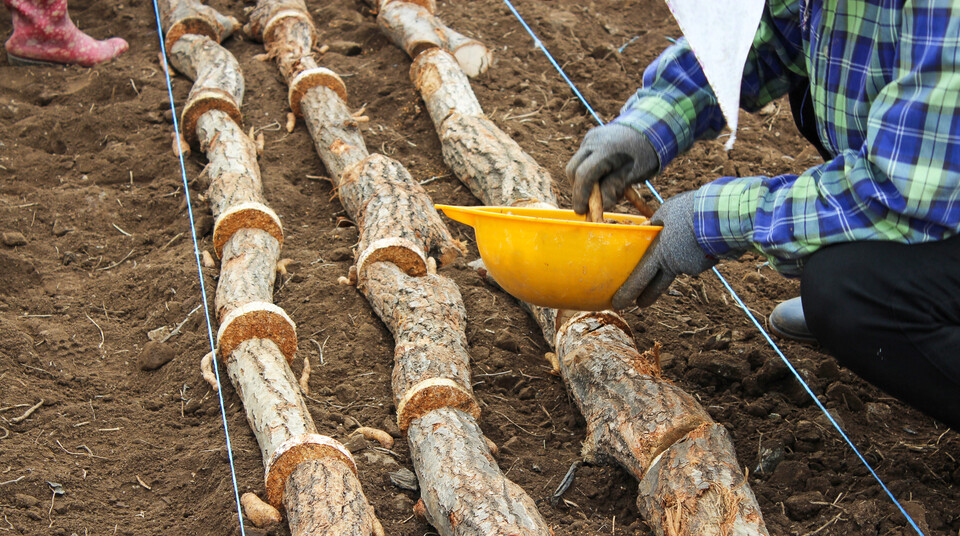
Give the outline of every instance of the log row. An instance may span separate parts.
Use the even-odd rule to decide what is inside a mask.
[[[627,323],[613,311],[589,314],[554,310],[523,304],[540,325],[548,342],[556,347],[560,372],[588,425],[588,434],[582,454],[587,462],[618,462],[640,481],[637,503],[640,513],[657,534],[669,536],[685,534],[726,535],[767,535],[758,504],[736,459],[733,444],[725,429],[714,422],[695,399],[661,377],[655,356],[638,352]],[[437,47],[413,55],[411,78],[423,98],[441,140],[444,159],[456,176],[485,204],[507,206],[527,205],[557,207],[550,175],[483,114],[467,78],[449,52]],[[399,43],[408,52],[411,44]]]
[[[383,531],[360,487],[354,460],[348,451],[334,439],[318,434],[290,365],[297,348],[295,325],[282,309],[271,303],[283,234],[279,217],[265,205],[255,143],[242,130],[240,109],[244,91],[243,75],[235,58],[218,43],[236,27],[236,21],[192,0],[167,0],[160,3],[171,65],[194,81],[181,121],[186,139],[204,150],[209,161],[205,171],[212,181],[207,193],[215,220],[214,247],[222,262],[216,297],[216,311],[218,320],[217,351],[245,408],[248,421],[257,438],[265,467],[265,485],[269,504],[286,512],[292,534],[369,536]]]
[[[324,77],[312,76],[321,70],[311,53],[316,44],[316,33],[311,18],[301,0],[259,0],[245,29],[252,38],[262,40],[288,83],[291,109],[304,120],[344,208],[359,227],[360,235],[356,253],[357,286],[395,338],[395,365],[392,384],[400,429],[407,435],[428,521],[443,535],[544,535],[551,534],[530,497],[501,473],[476,422],[481,409],[472,391],[465,330],[466,316],[460,292],[452,281],[436,273],[437,260],[441,265],[460,255],[460,245],[453,239],[421,186],[398,161],[367,151],[358,123],[345,104],[345,87],[336,75],[323,69]]]

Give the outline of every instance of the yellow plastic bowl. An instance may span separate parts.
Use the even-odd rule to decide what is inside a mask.
[[[449,218],[474,227],[479,251],[489,273],[503,289],[518,299],[540,306],[569,310],[597,311],[611,308],[611,301],[615,293],[628,277],[662,227],[646,225],[647,218],[632,215],[605,213],[604,218],[634,224],[589,223],[571,210],[503,207],[464,207],[437,205]]]

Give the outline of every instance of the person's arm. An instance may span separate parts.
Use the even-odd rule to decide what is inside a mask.
[[[830,161],[810,169],[798,176],[722,178],[706,185],[697,192],[695,206],[695,231],[699,245],[714,256],[729,256],[750,248],[766,256],[779,271],[788,275],[800,274],[804,259],[817,250],[831,244],[864,240],[881,240],[916,243],[949,237],[960,231],[960,41],[960,10],[948,0],[939,0],[917,7],[908,1],[902,11],[900,57],[893,81],[879,91],[868,112],[866,140],[859,150],[846,150]]]
[[[716,138],[724,128],[725,122],[715,96],[707,81],[695,56],[684,38],[664,51],[645,71],[642,88],[627,101],[614,123],[632,127],[646,136],[656,149],[662,169],[680,153],[689,149],[696,140]],[[756,111],[771,101],[787,93],[806,76],[800,24],[800,2],[796,0],[770,1],[767,4],[743,72],[740,104],[746,111]]]

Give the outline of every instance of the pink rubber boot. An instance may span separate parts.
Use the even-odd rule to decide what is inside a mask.
[[[9,61],[14,64],[77,64],[88,67],[114,58],[129,48],[127,42],[119,37],[99,41],[80,31],[74,24],[67,13],[67,0],[2,0],[13,15],[14,32],[5,45]]]

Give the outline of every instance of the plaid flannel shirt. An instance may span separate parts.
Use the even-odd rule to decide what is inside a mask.
[[[805,258],[822,247],[836,243],[864,240],[880,240],[914,243],[945,239],[960,231],[960,2],[954,0],[810,0],[769,0],[742,76],[741,107],[752,112],[809,80],[819,139],[835,158],[800,174],[771,177],[724,177],[703,186],[696,194],[695,230],[699,244],[708,252],[721,258],[752,249],[766,256],[774,267],[786,275],[799,275]],[[635,127],[649,137],[664,166],[697,140],[717,137],[726,124],[716,100],[691,49],[683,39],[663,52],[644,72],[644,86],[626,104],[615,122]]]

